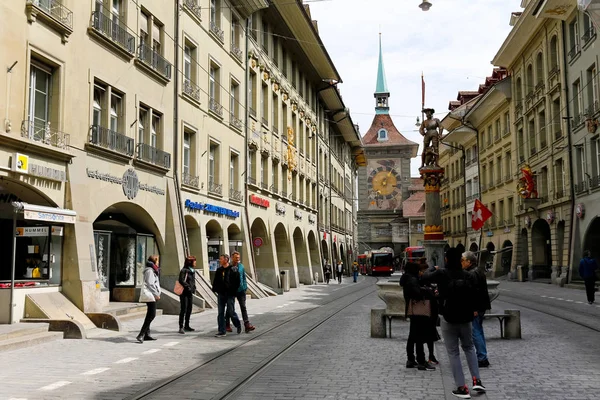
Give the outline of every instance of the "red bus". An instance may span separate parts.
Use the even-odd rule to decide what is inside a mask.
[[[383,248],[379,250],[371,250],[367,252],[363,255],[365,259],[366,263],[365,274],[372,275],[382,274],[383,275],[391,275],[394,270],[394,251],[390,248]]]
[[[358,265],[360,274],[365,275],[367,274],[367,255],[365,254],[360,254],[358,257]]]
[[[404,257],[402,265],[404,267],[408,261],[409,262],[419,263],[419,260],[423,257],[425,257],[425,248],[421,246],[416,246],[414,247],[407,247],[404,252]]]

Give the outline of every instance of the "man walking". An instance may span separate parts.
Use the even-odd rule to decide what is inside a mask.
[[[226,337],[226,320],[231,318],[235,327],[237,328],[237,334],[241,333],[241,325],[234,308],[235,302],[235,297],[240,286],[240,278],[237,270],[233,270],[229,265],[229,255],[223,254],[219,258],[220,266],[215,273],[212,285],[212,291],[217,294],[218,304],[218,315],[217,319],[218,325],[218,333],[214,336],[219,337]],[[227,313],[224,312],[227,307]]]
[[[353,276],[353,282],[355,283],[357,282],[358,274],[358,264],[355,260],[355,262],[353,262],[353,268],[352,266]]]
[[[342,261],[340,260],[338,260],[337,269],[337,275],[338,283],[341,284],[342,282],[342,274],[343,268]]]
[[[583,252],[583,257],[580,262],[579,269],[579,273],[580,277],[584,280],[586,290],[587,300],[590,305],[594,303],[595,299],[595,293],[596,271],[598,270],[598,266],[595,259],[591,257],[591,253],[588,249]]]
[[[482,269],[477,267],[477,256],[472,251],[468,251],[462,254],[461,263],[462,268],[470,272],[475,279],[476,288],[476,295],[475,304],[476,310],[472,324],[472,334],[477,356],[479,368],[488,367],[490,364],[487,355],[486,341],[484,336],[483,323],[485,312],[491,309],[491,304],[489,297],[487,286],[487,281],[485,273]]]
[[[249,333],[256,329],[249,321],[246,305],[246,299],[247,283],[245,271],[244,266],[240,261],[240,252],[234,251],[231,256],[231,267],[239,273],[240,281],[239,289],[235,295],[238,301],[242,315],[243,321],[244,323],[245,333]]]

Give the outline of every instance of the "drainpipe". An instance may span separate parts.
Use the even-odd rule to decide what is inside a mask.
[[[571,264],[571,258],[574,254],[574,247],[575,243],[573,239],[573,231],[576,225],[575,202],[574,177],[572,154],[571,153],[572,148],[571,135],[571,125],[570,123],[571,119],[570,110],[568,100],[566,110],[567,114],[566,118],[567,124],[567,140],[568,144],[569,172],[571,199],[570,206],[571,204],[571,224],[569,238],[569,264]],[[566,46],[565,21],[562,21],[561,25],[562,31],[563,57],[563,69],[565,97],[569,99],[568,77],[566,69],[566,65],[568,64]],[[567,282],[570,282],[572,277],[572,268],[568,268],[567,277]]]
[[[479,156],[480,148],[479,137],[479,133],[478,129],[469,122],[463,119],[463,124],[474,131],[476,136],[476,142],[478,158],[477,161],[477,174],[479,178],[478,181],[478,196],[482,199],[481,186],[481,165]],[[478,265],[480,264],[481,254],[481,246],[483,231],[482,227],[480,234],[478,250]],[[466,178],[466,170],[465,172],[465,180]],[[465,202],[465,210],[466,208],[466,200]],[[467,214],[468,216],[468,209]]]

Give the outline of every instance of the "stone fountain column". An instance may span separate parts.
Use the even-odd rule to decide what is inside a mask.
[[[425,191],[425,215],[424,244],[427,261],[429,266],[438,266],[442,269],[445,265],[444,256],[444,249],[447,243],[444,239],[443,228],[441,216],[441,206],[440,193],[441,181],[444,176],[444,168],[434,165],[429,165],[419,168],[421,176],[424,181]]]

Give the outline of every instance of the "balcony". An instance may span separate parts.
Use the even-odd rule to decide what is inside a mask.
[[[587,190],[587,184],[586,180],[581,182],[574,185],[574,190],[576,194],[580,194],[586,192]]]
[[[190,98],[199,103],[200,101],[200,88],[188,78],[184,77],[183,88],[183,94],[190,97]]]
[[[21,125],[21,136],[30,140],[65,150],[69,147],[70,141],[70,135],[51,128],[49,122],[45,123],[43,122],[24,120]]]
[[[596,34],[595,29],[592,25],[584,34],[582,37],[583,42],[583,46],[586,46],[590,41],[596,37]]]
[[[26,7],[26,12],[28,20],[31,24],[39,18],[62,35],[63,44],[67,42],[70,35],[73,31],[73,13],[58,0],[27,0]]]
[[[234,201],[239,202],[243,202],[243,194],[240,190],[230,189],[229,194],[229,198]]]
[[[568,58],[569,62],[571,62],[580,54],[580,50],[579,43],[576,43],[570,50],[568,53]]]
[[[215,195],[222,196],[222,184],[217,183],[215,182],[211,179],[212,180],[209,180],[208,188],[208,192]]]
[[[555,194],[555,199],[558,200],[562,199],[566,194],[565,190],[557,190]]]
[[[210,33],[214,35],[216,39],[218,39],[223,45],[224,41],[224,32],[217,24],[212,21],[211,20],[209,30],[210,28]]]
[[[185,172],[183,173],[182,174],[182,183],[183,185],[199,189],[199,176],[195,176]]]
[[[147,70],[152,73],[164,83],[168,82],[171,78],[171,70],[172,66],[165,58],[152,48],[143,43],[138,46],[138,60],[140,61],[139,65],[147,67]]]
[[[535,92],[540,92],[542,95],[545,88],[545,85],[543,81],[541,81],[537,83],[535,87]]]
[[[236,129],[241,131],[243,127],[243,123],[242,122],[234,113],[230,113],[230,126],[234,127]]]
[[[268,190],[269,186],[267,182],[263,181],[261,181],[260,187],[264,190]]]
[[[256,178],[252,177],[248,177],[248,184],[256,186]]]
[[[209,102],[209,110],[218,116],[218,117],[223,118],[223,107],[214,97],[210,97]]]
[[[199,4],[199,0],[184,0],[184,9],[188,11],[197,21],[201,21],[201,8]]]
[[[266,117],[265,119],[264,115],[261,119],[261,122],[263,126],[268,127],[268,121]]]
[[[596,176],[592,176],[592,177],[589,181],[590,189],[594,189],[595,188],[600,187],[600,175],[594,175]]]
[[[280,190],[282,191],[280,193],[281,197],[286,198],[288,197],[288,193],[284,190]]]
[[[240,47],[234,43],[231,43],[231,53],[238,61],[242,62],[243,60],[243,53]]]
[[[117,19],[113,20],[114,16],[105,14],[101,11],[95,11],[92,13],[91,26],[88,30],[89,32],[99,38],[103,39],[122,55],[130,60],[135,52],[135,37],[127,26],[118,20]]]
[[[97,125],[92,125],[89,140],[89,144],[129,157],[133,157],[134,153],[134,139],[125,135]]]
[[[256,118],[256,110],[254,108],[250,107],[249,108],[249,113],[251,117]]]
[[[156,148],[144,143],[137,143],[137,160],[139,160],[156,166],[160,168],[166,169],[170,169],[170,165],[171,157],[170,153],[164,151]]]

